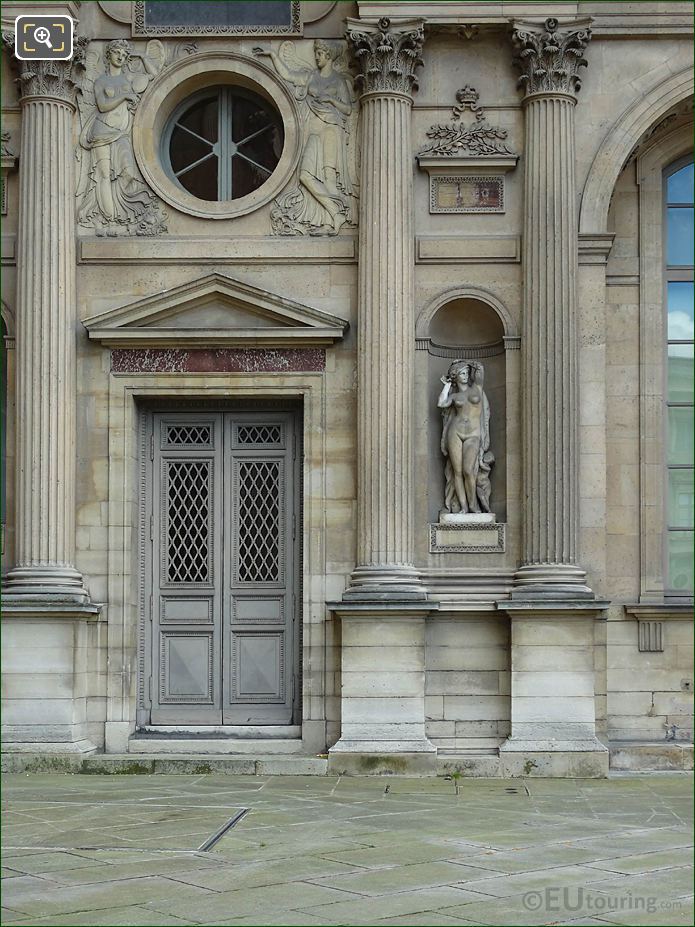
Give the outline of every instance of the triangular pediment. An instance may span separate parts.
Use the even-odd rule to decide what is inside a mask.
[[[197,280],[100,313],[87,319],[83,323],[91,339],[110,347],[166,347],[278,346],[328,345],[343,337],[349,325],[345,320],[220,274],[213,273]]]

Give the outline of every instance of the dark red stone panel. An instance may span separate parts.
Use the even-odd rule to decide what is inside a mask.
[[[325,368],[325,350],[321,348],[302,348],[270,349],[256,348],[182,349],[114,349],[111,353],[111,370],[115,373],[187,373],[210,372],[322,372]]]

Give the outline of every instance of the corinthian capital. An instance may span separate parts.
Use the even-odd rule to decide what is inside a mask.
[[[20,90],[20,98],[29,97],[43,97],[62,100],[74,105],[76,91],[79,86],[83,70],[86,50],[89,40],[84,37],[75,36],[73,57],[68,60],[19,60],[14,55],[14,32],[2,32],[3,43],[10,54],[13,67],[18,76],[16,81]]]
[[[390,30],[391,23],[389,18],[384,17],[378,21],[378,27],[368,31],[349,28],[346,34],[347,41],[357,65],[359,72],[355,79],[355,85],[363,93],[389,91],[410,95],[417,87],[416,69],[423,64],[420,55],[424,41],[423,23],[419,21],[414,27]]]
[[[527,96],[542,92],[558,92],[573,95],[579,91],[582,83],[577,71],[588,64],[583,57],[584,51],[592,36],[588,24],[583,28],[559,32],[557,19],[546,19],[543,31],[528,31],[518,28],[514,30],[512,38],[517,51],[513,64],[522,72],[517,85],[524,88]]]

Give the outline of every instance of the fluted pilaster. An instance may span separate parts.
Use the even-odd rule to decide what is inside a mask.
[[[72,139],[77,60],[63,62],[20,63],[22,130],[19,188],[16,368],[17,372],[17,426],[16,567],[8,574],[5,589],[9,595],[67,596],[79,603],[87,598],[80,574],[74,569],[76,437],[75,418],[75,330],[76,325],[75,204],[74,157]],[[84,44],[77,42],[76,53],[78,60]]]
[[[348,594],[391,593],[423,596],[413,562],[413,444],[412,421],[414,366],[414,322],[412,160],[410,122],[415,73],[424,36],[421,24],[407,31],[391,32],[388,19],[381,19],[378,30],[368,32],[349,30],[347,36],[361,72],[355,83],[364,90],[361,101],[361,184],[359,261],[358,352],[358,562]]]
[[[580,56],[590,37],[588,29],[558,34],[556,20],[546,20],[544,32],[515,31],[514,40],[520,51],[516,63],[523,72],[519,82],[525,89],[525,193],[523,253],[524,290],[522,358],[523,378],[524,564],[515,577],[519,588],[533,594],[588,595],[584,572],[576,564],[578,544],[578,420],[577,276],[577,230],[575,164],[575,92],[579,87],[578,68],[586,62]]]

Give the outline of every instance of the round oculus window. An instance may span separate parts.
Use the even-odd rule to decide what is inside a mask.
[[[262,97],[244,88],[228,85],[200,92],[182,103],[170,117],[164,135],[164,159],[171,177],[184,189],[198,199],[209,201],[228,201],[242,198],[260,188],[272,174],[283,152],[284,136],[282,119],[276,109]]]

